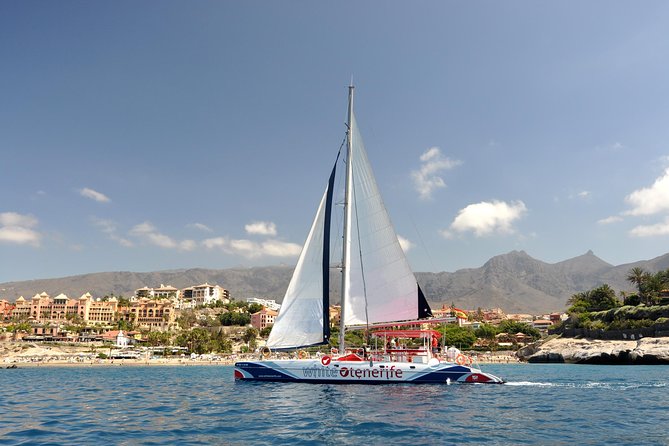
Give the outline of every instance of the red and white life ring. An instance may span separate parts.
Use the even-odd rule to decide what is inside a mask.
[[[464,365],[466,361],[466,359],[464,355],[460,354],[458,354],[455,361],[457,365]]]

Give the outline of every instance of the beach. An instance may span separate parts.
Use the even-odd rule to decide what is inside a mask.
[[[19,341],[0,341],[0,367],[4,368],[14,365],[21,367],[59,366],[66,367],[89,366],[89,367],[130,365],[131,366],[149,366],[232,365],[235,361],[257,359],[258,354],[221,354],[199,355],[186,355],[159,357],[145,355],[139,358],[110,359],[97,357],[101,353],[106,354],[110,352],[110,346],[83,344],[79,345],[58,343],[51,344]],[[506,351],[493,353],[471,354],[475,364],[502,364],[515,363],[519,361],[513,352]]]

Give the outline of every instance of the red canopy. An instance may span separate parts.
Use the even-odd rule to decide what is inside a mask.
[[[422,338],[433,337],[440,338],[441,334],[435,330],[380,330],[378,331],[373,331],[371,334],[376,337],[387,337],[410,338]]]

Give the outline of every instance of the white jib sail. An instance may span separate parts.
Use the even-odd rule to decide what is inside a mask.
[[[381,197],[354,117],[351,120],[353,143],[351,159],[352,165],[352,183],[353,191],[350,204],[351,212],[349,250],[346,273],[349,274],[348,287],[344,294],[345,304],[345,325],[351,325],[416,319],[418,315],[418,299],[417,282],[400,245],[395,231]]]
[[[326,188],[315,218],[286,292],[281,308],[268,338],[267,345],[271,348],[295,348],[324,342],[323,335],[323,245],[325,210],[328,190]]]

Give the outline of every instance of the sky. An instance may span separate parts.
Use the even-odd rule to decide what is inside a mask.
[[[437,272],[479,267],[492,256],[518,249],[551,264],[591,251],[614,266],[669,253],[669,3],[661,1],[474,1],[337,1],[57,1],[11,0],[0,2],[0,283],[108,271],[145,271],[295,264],[345,132],[348,84],[355,84],[355,112],[382,195],[414,271]]]

